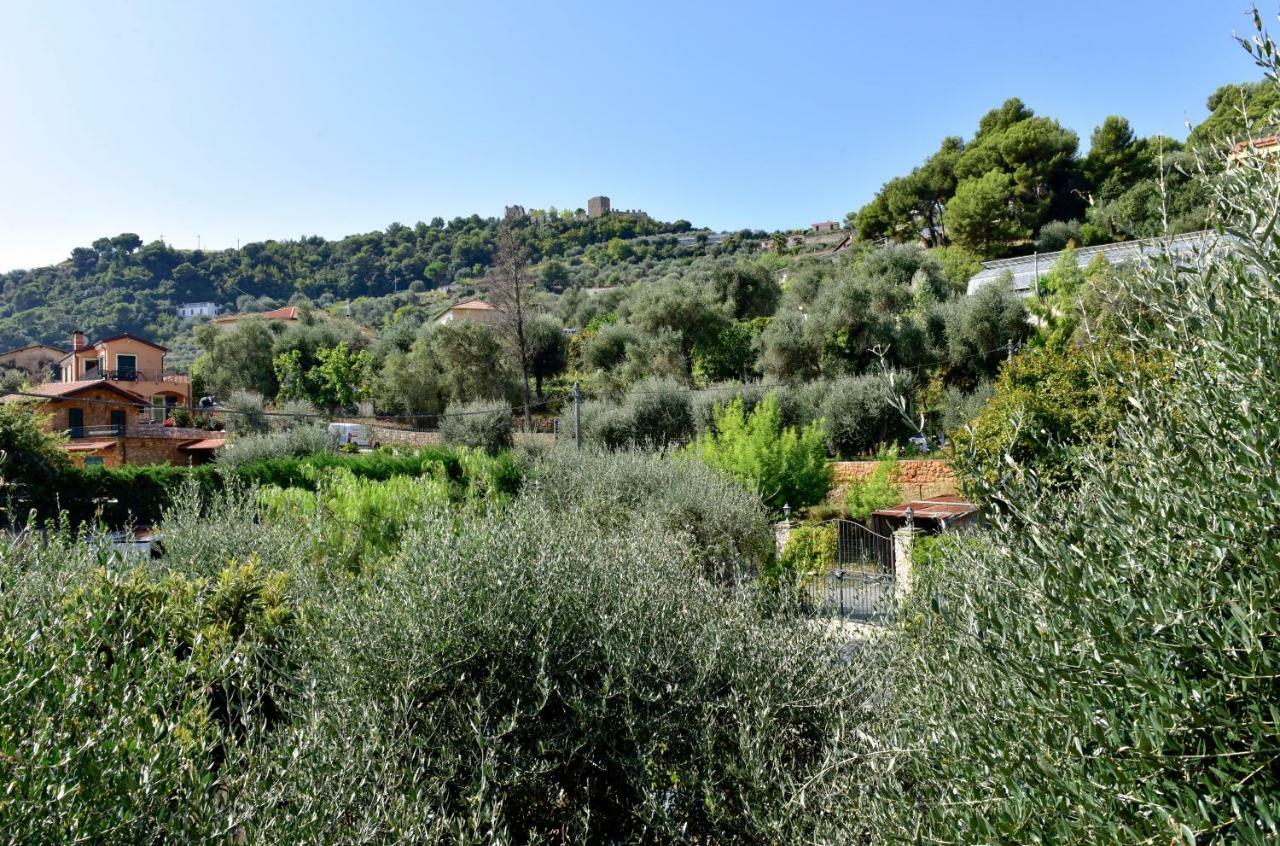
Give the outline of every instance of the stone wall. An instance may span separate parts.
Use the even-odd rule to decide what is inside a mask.
[[[901,459],[898,463],[898,476],[896,480],[904,500],[922,499],[959,493],[958,480],[945,461],[938,459]],[[864,478],[871,474],[877,465],[877,461],[857,461],[853,462],[833,462],[834,476],[832,498],[842,497],[851,479]]]

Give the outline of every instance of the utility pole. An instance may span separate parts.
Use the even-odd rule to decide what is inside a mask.
[[[575,447],[580,450],[581,446],[580,415],[580,395],[578,383],[573,383],[573,390],[572,394],[574,403],[574,431]]]

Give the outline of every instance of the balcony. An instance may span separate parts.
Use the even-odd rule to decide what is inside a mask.
[[[108,381],[125,382],[139,382],[185,384],[190,384],[190,377],[186,374],[128,369],[116,370],[92,371],[84,374],[86,380],[96,379]]]
[[[93,426],[72,426],[66,430],[69,438],[73,440],[100,438],[140,437],[191,440],[225,437],[224,433],[189,427],[167,427],[157,423],[151,424],[144,423],[137,426],[129,426],[121,424],[113,424]]]

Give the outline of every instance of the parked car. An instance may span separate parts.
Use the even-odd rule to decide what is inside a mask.
[[[327,428],[328,433],[338,446],[354,445],[359,448],[375,448],[379,445],[371,428],[363,424],[355,423],[330,423]]]

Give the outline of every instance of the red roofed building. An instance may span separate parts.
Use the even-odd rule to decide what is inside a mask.
[[[502,311],[492,304],[481,299],[470,299],[453,305],[436,319],[436,323],[440,325],[447,325],[457,320],[464,320],[491,325],[497,323],[502,317]]]
[[[138,397],[153,409],[151,413],[156,422],[163,421],[176,406],[191,406],[191,385],[188,375],[166,371],[164,365],[165,347],[127,333],[106,337],[92,343],[86,343],[84,333],[78,330],[71,336],[71,350],[58,362],[60,377],[54,384],[64,385],[94,382],[109,382]]]
[[[236,315],[229,315],[212,320],[211,324],[223,329],[231,329],[238,323],[245,320],[258,319],[270,322],[276,322],[293,323],[301,320],[301,309],[297,306],[287,306],[267,311],[248,313]]]
[[[1228,153],[1227,158],[1229,163],[1237,163],[1251,157],[1256,156],[1268,158],[1280,152],[1280,136],[1274,135],[1269,135],[1254,139],[1246,139],[1235,144]]]

